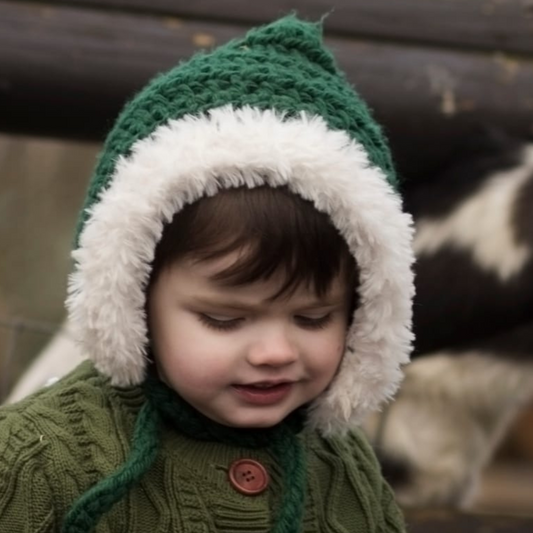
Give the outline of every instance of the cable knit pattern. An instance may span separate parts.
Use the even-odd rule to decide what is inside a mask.
[[[138,413],[145,401],[141,388],[113,389],[87,362],[57,384],[18,404],[0,409],[0,531],[23,533],[59,533],[65,514],[79,497],[98,481],[112,473],[126,460]],[[252,449],[221,443],[196,441],[165,425],[161,438],[161,449],[151,469],[100,521],[96,529],[97,533],[216,533],[267,533],[271,530],[282,492],[283,473],[271,454],[262,448]],[[345,439],[325,439],[307,430],[300,436],[307,455],[307,489],[302,533],[332,532],[397,533],[404,531],[402,519],[389,488],[383,482],[373,453],[360,435],[354,434]],[[229,464],[240,458],[254,459],[262,463],[270,474],[269,488],[264,493],[252,497],[239,494],[228,482]]]
[[[249,429],[233,428],[219,424],[201,414],[155,376],[150,375],[143,386],[147,400],[140,411],[135,424],[131,448],[126,461],[112,474],[99,482],[77,500],[67,515],[62,529],[63,533],[91,533],[103,514],[109,511],[145,474],[152,466],[159,448],[161,424],[164,420],[175,430],[196,441],[206,441],[236,445],[242,448],[262,449],[271,454],[283,472],[283,495],[277,509],[271,533],[299,533],[303,515],[306,484],[304,454],[298,434],[303,428],[304,414],[298,409],[281,423],[273,427],[257,431]]]

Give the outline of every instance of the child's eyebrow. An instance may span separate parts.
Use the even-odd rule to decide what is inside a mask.
[[[195,304],[208,307],[224,309],[239,310],[237,311],[260,309],[270,304],[272,300],[266,299],[256,303],[249,303],[238,300],[222,299],[219,297],[205,297],[197,296],[194,300]],[[323,299],[319,299],[301,303],[296,306],[303,309],[317,309],[341,306],[345,305],[345,298],[342,294],[335,297],[330,297]]]

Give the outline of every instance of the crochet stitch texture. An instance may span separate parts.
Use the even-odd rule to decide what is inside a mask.
[[[231,104],[235,107],[251,106],[260,109],[275,109],[290,116],[305,112],[322,117],[332,129],[346,132],[365,147],[371,163],[381,168],[393,186],[397,182],[388,146],[379,126],[373,119],[366,105],[348,83],[343,73],[338,69],[331,53],[323,46],[321,23],[304,23],[291,15],[270,25],[251,30],[244,38],[232,41],[208,54],[199,53],[190,60],[155,78],[127,105],[117,120],[107,139],[87,194],[82,216],[78,225],[77,240],[87,217],[86,211],[98,198],[99,193],[109,185],[118,156],[128,155],[134,142],[149,136],[156,128],[172,119],[178,119],[186,115],[199,115],[211,109]]]

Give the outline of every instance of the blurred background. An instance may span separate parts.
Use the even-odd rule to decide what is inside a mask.
[[[406,193],[434,179],[464,156],[462,148],[490,128],[527,143],[533,138],[533,4],[532,0],[307,0],[254,3],[241,0],[74,0],[35,2],[0,0],[0,403],[13,389],[20,378],[56,334],[68,340],[68,330],[62,330],[65,292],[75,223],[99,148],[125,100],[146,83],[150,77],[201,50],[208,49],[242,34],[250,27],[294,10],[307,19],[318,20],[326,13],[325,38],[352,83],[369,104],[388,135]],[[533,516],[533,404],[522,408],[483,475],[480,491],[471,508],[477,512],[516,516]],[[533,346],[529,346],[529,365],[533,359]]]
[[[29,137],[2,133],[0,137],[0,360],[0,398],[4,399],[27,366],[58,330],[64,316],[64,302],[67,279],[71,266],[69,258],[75,224],[99,144],[91,142],[76,142],[40,137]]]

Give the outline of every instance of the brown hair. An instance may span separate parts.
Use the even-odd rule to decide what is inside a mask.
[[[245,187],[222,190],[212,197],[206,197],[184,207],[164,229],[162,237],[156,249],[151,278],[151,284],[155,281],[160,271],[182,257],[189,256],[199,261],[215,259],[235,251],[243,251],[235,263],[216,275],[214,279],[231,286],[242,285],[269,278],[282,270],[286,279],[273,299],[291,292],[303,283],[320,296],[326,293],[335,277],[341,273],[346,276],[347,285],[353,293],[357,275],[356,264],[345,242],[326,214],[318,211],[312,203],[291,192],[285,187],[262,186],[251,189]]]

